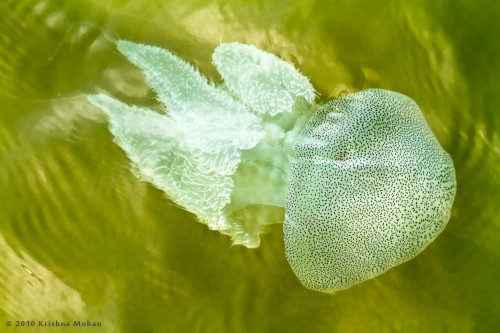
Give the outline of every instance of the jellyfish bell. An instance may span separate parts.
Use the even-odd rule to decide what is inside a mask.
[[[315,290],[331,292],[347,288],[377,275],[416,256],[443,230],[449,218],[456,188],[455,172],[451,158],[442,148],[429,127],[416,103],[406,96],[395,92],[377,89],[370,89],[333,100],[322,107],[311,118],[295,144],[287,195],[284,227],[286,254],[291,267],[305,286]]]
[[[233,43],[218,45],[212,59],[224,81],[222,85],[213,84],[186,62],[164,49],[120,40],[116,47],[133,63],[144,71],[147,81],[168,113],[164,114],[124,104],[106,95],[88,95],[89,102],[107,112],[111,134],[139,171],[140,177],[162,190],[176,203],[194,214],[210,228],[230,236],[234,244],[257,248],[268,224],[284,222],[286,256],[294,272],[306,287],[326,292],[344,289],[377,275],[419,253],[439,234],[448,220],[456,186],[452,160],[440,146],[416,104],[406,96],[389,91],[373,89],[343,96],[319,107],[314,102],[315,92],[308,79],[292,66],[275,56],[248,45]]]

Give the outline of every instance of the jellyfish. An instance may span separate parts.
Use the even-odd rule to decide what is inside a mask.
[[[245,44],[235,43],[220,44],[211,58],[223,80],[219,84],[209,81],[192,66],[172,53],[162,48],[121,40],[117,42],[117,49],[143,71],[148,84],[155,92],[162,107],[161,112],[129,105],[103,94],[89,95],[88,100],[108,115],[110,132],[131,161],[139,177],[165,192],[173,202],[196,215],[198,220],[209,227],[231,237],[233,243],[252,248],[260,246],[260,236],[273,223],[283,223],[285,255],[294,273],[305,287],[327,293],[345,289],[374,277],[414,257],[427,247],[445,227],[449,219],[456,190],[455,172],[452,160],[439,144],[417,104],[405,95],[383,89],[369,89],[334,99],[322,105],[315,104],[316,93],[308,79],[293,66],[274,55]]]

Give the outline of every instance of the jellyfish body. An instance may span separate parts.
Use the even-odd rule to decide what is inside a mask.
[[[155,91],[167,114],[127,105],[105,95],[90,95],[88,100],[108,114],[111,133],[139,171],[139,176],[162,190],[176,203],[193,213],[210,228],[230,236],[235,244],[257,247],[268,224],[278,222],[269,213],[285,208],[284,228],[286,256],[296,275],[306,287],[325,292],[344,289],[377,275],[417,255],[438,235],[448,221],[456,187],[453,163],[432,133],[417,105],[406,96],[385,90],[371,89],[337,99],[318,108],[314,103],[314,89],[307,79],[292,66],[273,55],[244,44],[233,43],[217,46],[212,59],[225,83],[218,86],[208,81],[187,63],[164,49],[119,40],[118,48],[128,59],[144,71],[148,83]]]

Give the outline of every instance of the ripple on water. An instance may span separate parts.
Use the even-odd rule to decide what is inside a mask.
[[[79,293],[59,280],[55,275],[22,251],[14,251],[0,233],[0,255],[2,261],[0,265],[0,308],[6,314],[8,319],[31,320],[70,320],[87,317],[84,303]]]

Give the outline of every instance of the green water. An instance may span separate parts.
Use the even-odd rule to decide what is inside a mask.
[[[487,332],[500,331],[500,116],[500,3],[496,1],[346,1],[177,1],[0,0],[0,332],[71,332],[83,329],[50,327],[15,327],[17,320],[99,322],[103,326],[84,331],[113,332]],[[208,229],[167,199],[162,192],[134,177],[124,152],[113,143],[103,114],[86,102],[85,93],[106,92],[128,103],[153,107],[158,105],[139,72],[116,51],[112,41],[118,38],[162,46],[195,64],[202,72],[216,81],[220,79],[210,62],[210,55],[219,42],[237,41],[251,44],[293,63],[315,84],[321,102],[345,92],[375,87],[399,91],[416,100],[444,148],[452,155],[457,173],[458,191],[449,226],[421,255],[379,277],[332,296],[307,290],[298,282],[285,259],[281,225],[274,225],[262,239],[261,248],[251,250],[230,244],[229,238]]]

